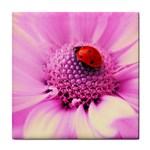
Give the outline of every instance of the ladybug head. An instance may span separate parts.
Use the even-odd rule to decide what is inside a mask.
[[[76,54],[79,50],[80,50],[82,46],[76,46],[78,47],[74,47],[73,50]]]

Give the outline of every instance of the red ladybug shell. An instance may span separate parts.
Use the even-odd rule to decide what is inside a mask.
[[[92,67],[100,67],[102,63],[102,57],[100,53],[96,48],[89,46],[82,46],[84,47],[80,47],[76,53],[76,55],[79,60]]]

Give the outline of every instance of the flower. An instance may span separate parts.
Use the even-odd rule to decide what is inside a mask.
[[[50,13],[13,13],[13,138],[29,139],[44,138],[119,138],[138,138],[138,13],[89,13]],[[97,49],[101,55],[103,61],[101,66],[96,68],[89,66],[78,59],[73,49],[78,46],[91,46]]]

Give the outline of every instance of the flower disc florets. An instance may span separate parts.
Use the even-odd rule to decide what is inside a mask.
[[[58,90],[58,95],[62,101],[62,105],[66,108],[76,108],[80,105],[84,106],[85,110],[87,110],[92,100],[96,103],[96,104],[100,102],[100,96],[105,95],[111,95],[115,92],[119,85],[115,78],[113,77],[114,65],[111,60],[111,59],[110,55],[106,54],[102,51],[101,50],[101,54],[103,58],[103,62],[101,66],[97,68],[94,68],[89,66],[78,60],[73,49],[75,46],[79,46],[90,45],[89,43],[78,43],[74,44],[67,44],[62,47],[55,53],[53,57],[51,55],[48,57],[48,61],[46,65],[46,69],[47,83],[48,86],[55,86]]]

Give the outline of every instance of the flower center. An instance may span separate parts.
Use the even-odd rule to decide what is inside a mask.
[[[91,45],[88,43],[78,43],[74,44],[67,44],[62,47],[58,50],[56,52],[53,56],[49,55],[49,59],[46,66],[46,71],[47,85],[50,86],[55,86],[58,90],[58,95],[60,98],[62,102],[62,106],[69,109],[72,108],[78,108],[79,105],[83,105],[84,109],[87,110],[89,106],[92,101],[96,104],[100,102],[100,97],[103,95],[112,95],[117,89],[119,85],[115,78],[113,76],[113,71],[114,65],[111,61],[111,57],[107,54],[106,54],[102,51],[100,52],[102,56],[103,60],[103,62],[100,67],[95,68],[87,65],[78,59],[73,49],[77,46],[82,45],[82,46],[89,45]]]

